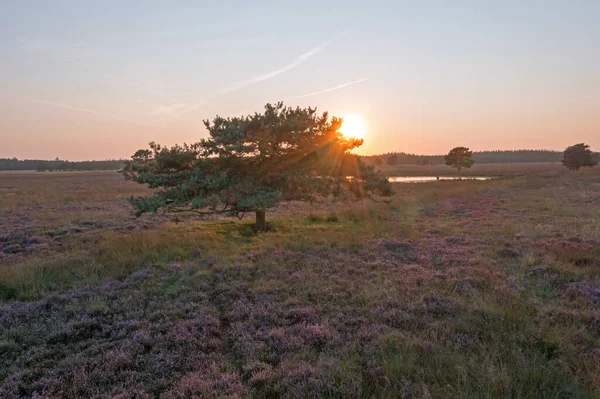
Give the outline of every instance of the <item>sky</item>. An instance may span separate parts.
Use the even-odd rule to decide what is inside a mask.
[[[441,154],[458,145],[476,150],[538,148],[561,150],[570,145],[584,141],[599,151],[600,145],[600,0],[408,1],[312,1],[206,1],[108,0],[100,1],[64,0],[1,0],[0,5],[0,157],[83,160],[126,158],[152,141],[166,145],[195,142],[208,135],[202,121],[217,116],[237,116],[261,111],[265,103],[283,101],[289,106],[313,106],[334,116],[359,116],[366,127],[365,142],[357,153],[372,154],[399,151],[424,154]]]

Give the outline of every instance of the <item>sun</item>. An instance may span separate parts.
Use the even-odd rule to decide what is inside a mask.
[[[361,117],[357,115],[352,114],[344,117],[342,127],[341,125],[340,131],[343,135],[347,137],[360,139],[364,138],[365,133],[366,129],[365,125]]]

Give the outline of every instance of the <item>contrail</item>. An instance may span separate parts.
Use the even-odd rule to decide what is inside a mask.
[[[317,54],[326,48],[333,40],[330,40],[316,47],[301,55],[295,59],[289,64],[279,69],[270,72],[263,75],[259,76],[249,79],[237,82],[233,84],[227,88],[223,90],[223,93],[227,93],[233,91],[241,89],[248,86],[271,78],[288,71],[298,66],[314,55]]]
[[[215,98],[221,95],[233,92],[244,88],[253,84],[261,82],[281,74],[299,66],[311,57],[321,52],[337,38],[333,38],[310,50],[302,54],[290,63],[281,68],[253,78],[234,83],[223,89],[201,102],[193,104],[179,112],[179,116],[207,103],[211,99]]]
[[[26,40],[26,43],[32,43],[36,45],[38,49],[56,54],[57,54],[66,60],[92,72],[109,78],[118,82],[134,88],[160,97],[174,103],[183,103],[185,102],[150,87],[140,85],[95,67],[69,55],[69,51],[65,50],[65,49],[48,42],[38,42]],[[180,119],[174,115],[169,115],[178,119]]]
[[[357,84],[365,81],[369,79],[367,77],[356,80],[344,83],[337,86],[326,89],[319,91],[314,92],[289,98],[289,100],[298,99],[312,96],[337,90],[356,84]]]
[[[31,102],[52,106],[60,108],[82,112],[93,114],[110,118],[116,120],[130,123],[142,126],[147,126],[136,121],[125,118],[123,118],[113,114],[106,113],[92,109],[84,108],[56,102],[41,100],[28,100]]]
[[[98,74],[105,76],[134,88],[144,91],[148,93],[156,95],[170,101],[177,103],[181,103],[184,102],[180,100],[149,87],[139,85],[109,73],[96,68],[77,59],[70,56],[65,56],[65,59],[82,67]]]

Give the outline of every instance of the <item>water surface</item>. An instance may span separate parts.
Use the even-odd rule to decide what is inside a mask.
[[[465,176],[393,176],[388,178],[390,182],[414,183],[436,181],[441,181],[464,180],[489,180],[493,178],[493,177],[466,176]]]

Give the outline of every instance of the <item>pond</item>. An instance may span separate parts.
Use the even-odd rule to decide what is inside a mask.
[[[425,182],[436,181],[469,180],[489,180],[494,178],[492,177],[487,177],[465,176],[401,176],[392,176],[388,178],[390,182],[413,183]]]

